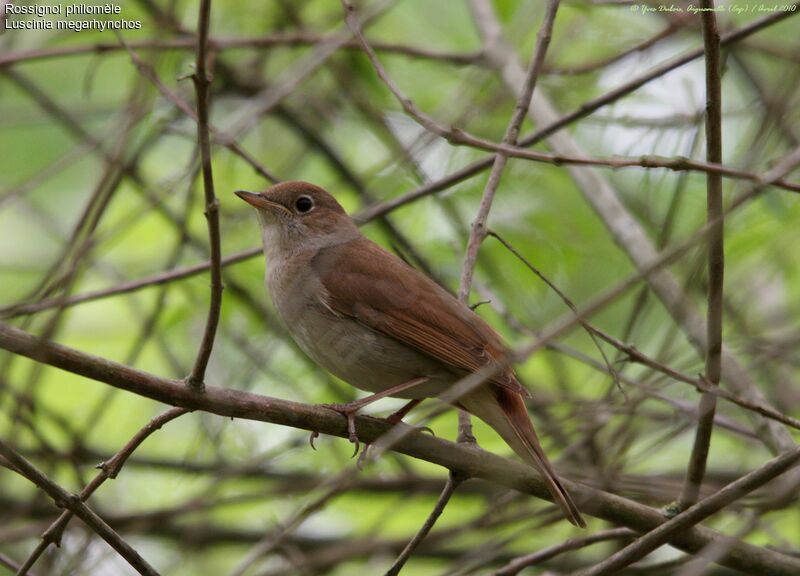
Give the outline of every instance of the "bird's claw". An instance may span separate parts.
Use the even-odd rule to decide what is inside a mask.
[[[320,435],[318,431],[312,431],[309,437],[309,443],[312,449],[316,451],[316,446],[315,448],[314,440],[320,436],[318,435]]]
[[[327,404],[323,404],[324,407],[334,411],[346,417],[347,421],[348,438],[354,445],[354,451],[351,458],[359,454],[360,448],[360,442],[356,431],[355,422],[355,417],[360,407],[350,404],[331,403]],[[394,425],[402,421],[403,413],[396,413],[389,416],[387,420],[390,424]],[[366,459],[369,443],[367,447],[358,460],[357,466],[361,469]],[[421,427],[414,428],[422,432],[427,432],[434,436],[436,435],[430,427],[425,426]],[[313,449],[314,447],[313,440],[319,435],[316,432],[311,435],[310,442]]]
[[[359,452],[360,448],[360,443],[355,426],[355,416],[358,410],[358,407],[354,407],[349,404],[341,404],[334,403],[330,404],[324,404],[323,406],[332,410],[346,417],[347,421],[348,438],[350,442],[354,444],[355,448],[351,458],[356,456]]]

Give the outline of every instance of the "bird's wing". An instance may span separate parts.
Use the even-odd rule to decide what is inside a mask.
[[[492,363],[501,362],[506,354],[501,338],[483,319],[434,282],[401,260],[364,237],[344,244],[320,250],[311,262],[327,292],[324,303],[334,313],[353,318],[359,322],[439,360],[457,372],[472,373]],[[516,379],[511,368],[506,367],[490,381],[518,393],[529,395]]]

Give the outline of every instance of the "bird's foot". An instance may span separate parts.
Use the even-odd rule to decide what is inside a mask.
[[[355,415],[362,406],[362,404],[357,402],[343,404],[339,403],[322,404],[322,406],[332,410],[346,417],[347,421],[348,438],[355,447],[352,457],[355,457],[358,453],[360,448],[360,444],[355,427]]]
[[[357,413],[365,404],[363,400],[346,403],[332,403],[322,404],[323,407],[330,409],[346,417],[347,421],[348,438],[355,447],[352,457],[355,457],[359,453],[360,447],[360,442],[356,431],[355,422],[355,417]],[[393,425],[399,423],[412,407],[416,406],[422,400],[414,400],[396,412],[387,417],[386,421]],[[319,432],[312,432],[309,441],[311,447],[315,449],[314,440],[319,436]],[[435,435],[431,428],[425,426],[423,427],[414,427],[418,430]],[[366,450],[361,455],[358,463],[360,468],[363,464],[366,454]]]

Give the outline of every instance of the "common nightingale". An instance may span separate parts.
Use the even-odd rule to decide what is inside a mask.
[[[505,363],[506,349],[499,335],[478,315],[426,276],[363,236],[337,200],[322,188],[306,182],[283,182],[258,193],[239,191],[235,193],[256,209],[266,258],[266,284],[277,313],[298,346],[321,367],[350,384],[374,395],[334,408],[347,416],[351,440],[355,442],[354,412],[373,400],[387,396],[411,399],[403,413],[425,398],[441,396],[458,380],[488,365]],[[528,394],[507,365],[487,381],[456,400],[454,404],[489,424],[523,460],[541,473],[552,496],[570,522],[583,528],[586,523],[543,452],[522,397]]]

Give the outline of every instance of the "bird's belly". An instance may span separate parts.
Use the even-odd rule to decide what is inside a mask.
[[[416,351],[394,339],[374,331],[351,319],[333,316],[326,310],[307,309],[287,325],[289,332],[303,351],[324,369],[359,389],[375,393],[422,376],[430,377],[430,381],[397,394],[397,397],[413,399],[435,396],[443,392],[456,378],[435,359]]]

